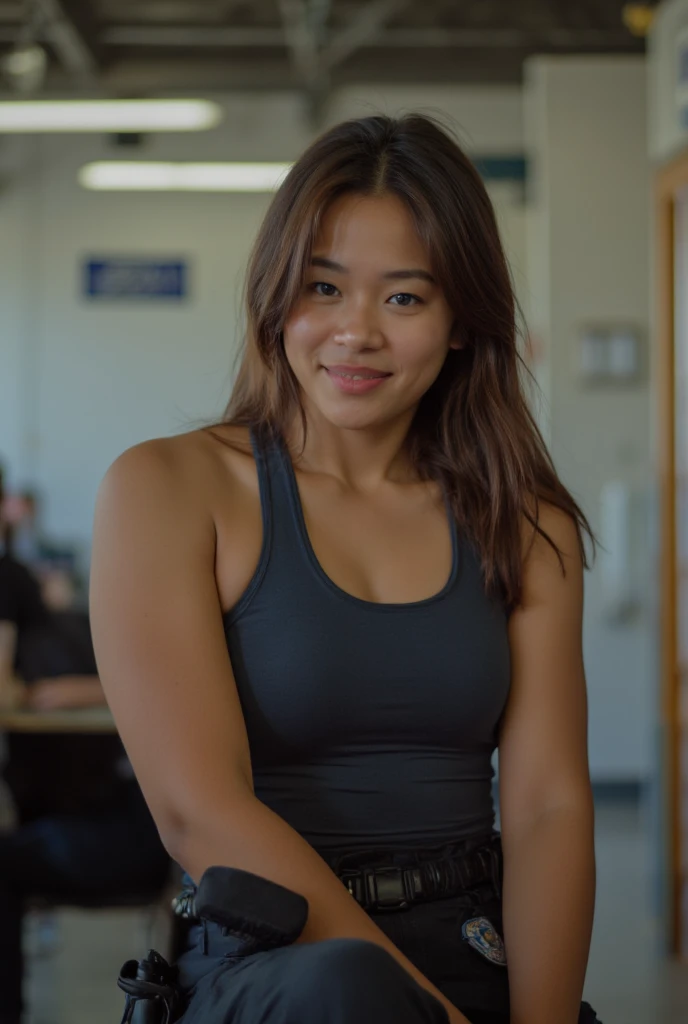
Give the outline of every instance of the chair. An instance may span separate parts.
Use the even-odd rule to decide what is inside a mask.
[[[71,909],[91,911],[140,910],[145,914],[145,947],[152,945],[156,921],[162,914],[167,932],[166,948],[170,948],[174,941],[174,916],[171,909],[171,903],[173,896],[179,887],[179,869],[170,861],[170,868],[162,884],[154,888],[122,893],[114,896],[110,893],[100,895],[97,891],[87,895],[81,893],[72,897],[63,893],[52,894],[45,892],[31,896],[26,903],[26,912],[44,915],[51,914],[63,909]]]

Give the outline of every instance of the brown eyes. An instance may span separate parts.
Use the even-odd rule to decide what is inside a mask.
[[[403,292],[392,294],[386,301],[391,304],[405,308],[423,303],[423,301],[420,297],[411,293]],[[339,290],[329,282],[317,281],[310,284],[308,287],[311,292],[322,297],[334,297],[339,294]]]
[[[333,297],[338,291],[335,286],[326,282],[314,282],[309,287],[314,293],[325,297]]]

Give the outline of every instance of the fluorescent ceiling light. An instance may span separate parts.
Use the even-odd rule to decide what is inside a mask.
[[[238,192],[269,192],[277,189],[292,165],[287,163],[193,163],[109,161],[89,163],[79,170],[78,180],[83,187],[96,190]]]
[[[195,131],[209,129],[218,124],[222,117],[221,106],[208,100],[183,100],[27,101],[0,102],[0,133],[78,132],[124,132]]]

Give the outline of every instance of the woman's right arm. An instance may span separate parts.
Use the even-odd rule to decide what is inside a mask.
[[[302,894],[309,902],[309,916],[301,941],[311,942],[338,937],[361,938],[385,947],[423,987],[432,992],[446,1006],[452,1024],[465,1024],[466,1020],[397,949],[352,898],[328,866],[305,840],[254,796],[247,733],[227,650],[215,577],[216,536],[214,524],[197,470],[169,441],[148,442],[123,454],[109,470],[98,494],[91,575],[91,619],[100,678],[123,741],[168,852],[196,881],[210,865],[224,865],[248,870]]]

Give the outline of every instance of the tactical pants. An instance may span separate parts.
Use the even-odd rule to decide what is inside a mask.
[[[194,925],[189,932],[186,950],[178,960],[179,982],[187,1001],[181,1024],[447,1024],[447,1013],[440,1003],[414,981],[389,953],[373,943],[341,938],[312,944],[299,944],[242,954],[239,940],[223,934],[220,927],[206,922]],[[407,910],[370,914],[374,921],[419,970],[467,1017],[471,1024],[509,1024],[508,968],[490,959],[467,942],[461,931],[465,921],[485,917],[503,935],[500,886],[494,880],[452,897],[416,905]],[[580,1009],[579,1024],[599,1024],[598,1017],[585,1002]],[[411,856],[410,863],[423,860],[422,851]]]

